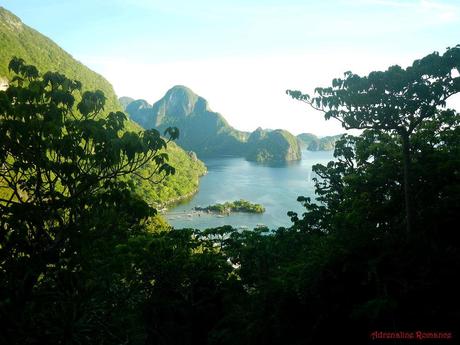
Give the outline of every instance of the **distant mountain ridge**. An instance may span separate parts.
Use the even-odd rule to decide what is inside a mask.
[[[319,137],[311,133],[302,133],[296,136],[299,140],[302,147],[310,151],[329,151],[334,150],[336,141],[340,139],[343,134],[336,135],[332,136]]]
[[[175,126],[179,128],[180,134],[178,144],[187,150],[193,150],[200,157],[233,155],[238,156],[243,156],[250,160],[261,162],[278,162],[302,159],[299,144],[293,135],[286,131],[279,130],[271,131],[258,129],[256,134],[237,130],[231,126],[221,114],[211,110],[207,101],[185,86],[181,85],[176,85],[166,92],[165,96],[152,105],[144,100],[136,100],[127,105],[126,110],[133,120],[145,128],[155,128],[162,130],[170,126]]]

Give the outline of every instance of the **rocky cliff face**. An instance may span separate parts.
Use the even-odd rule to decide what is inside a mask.
[[[197,95],[187,87],[181,85],[177,85],[167,91],[166,95],[155,105],[159,107],[162,111],[163,115],[170,114],[170,116],[178,119],[182,119],[192,114],[207,111],[207,101]]]

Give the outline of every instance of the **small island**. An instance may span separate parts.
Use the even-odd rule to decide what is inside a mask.
[[[252,203],[248,201],[242,199],[236,201],[230,202],[226,202],[222,204],[219,203],[205,207],[198,206],[194,208],[197,211],[202,211],[212,213],[229,214],[233,212],[256,213],[265,213],[265,208],[261,205]]]

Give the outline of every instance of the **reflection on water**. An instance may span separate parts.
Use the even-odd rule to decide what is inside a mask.
[[[314,152],[304,151],[302,160],[285,164],[266,164],[262,165],[247,161],[243,158],[219,158],[204,160],[209,173],[201,178],[199,192],[189,200],[178,205],[168,211],[166,216],[170,224],[177,228],[197,228],[202,229],[226,225],[242,228],[252,228],[263,225],[273,229],[291,224],[286,212],[291,211],[302,213],[303,209],[296,200],[299,195],[314,197],[314,188],[311,169],[314,164],[320,163],[325,164],[333,158],[332,152]],[[194,211],[195,206],[204,206],[233,200],[244,199],[254,203],[261,203],[266,209],[266,213],[259,214],[234,213],[228,216],[223,216]]]

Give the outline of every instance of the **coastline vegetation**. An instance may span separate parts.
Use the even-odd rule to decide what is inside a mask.
[[[241,199],[231,202],[219,203],[205,207],[198,206],[194,208],[197,211],[211,212],[216,213],[225,214],[229,214],[233,212],[254,213],[265,213],[265,208],[260,204],[252,203],[246,200]]]

